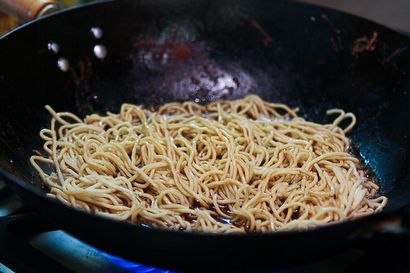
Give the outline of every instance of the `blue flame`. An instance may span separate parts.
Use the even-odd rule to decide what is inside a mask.
[[[122,258],[114,256],[104,252],[100,253],[110,261],[117,266],[128,271],[128,272],[135,273],[176,273],[168,270],[164,270],[149,266],[144,265],[126,260]]]

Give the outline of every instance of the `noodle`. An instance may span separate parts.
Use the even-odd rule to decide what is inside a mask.
[[[377,195],[379,188],[365,173],[357,158],[349,154],[349,141],[346,135],[356,123],[356,117],[339,109],[330,109],[327,114],[338,115],[333,123],[324,125],[306,121],[287,105],[266,102],[253,95],[236,101],[219,101],[201,105],[192,102],[170,103],[153,112],[132,104],[123,104],[119,114],[108,113],[104,116],[93,114],[81,119],[71,113],[56,113],[51,107],[45,106],[52,116],[50,128],[41,130],[40,135],[44,143],[45,156],[32,156],[30,161],[48,188],[49,195],[65,203],[84,210],[116,219],[143,223],[159,228],[189,231],[220,232],[262,232],[312,227],[379,212],[386,205],[387,197]],[[350,124],[345,128],[339,127],[342,122]]]

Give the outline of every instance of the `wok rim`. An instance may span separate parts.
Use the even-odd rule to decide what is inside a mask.
[[[268,238],[275,238],[279,236],[283,237],[299,235],[303,235],[307,236],[323,232],[328,232],[337,229],[348,228],[349,225],[354,226],[358,226],[361,224],[366,224],[377,223],[389,218],[389,217],[401,215],[406,209],[410,208],[410,202],[399,207],[385,209],[380,212],[355,218],[314,227],[307,229],[295,229],[279,231],[246,233],[217,233],[198,231],[179,231],[168,229],[163,229],[152,227],[146,227],[140,224],[128,221],[122,221],[109,218],[102,215],[98,215],[63,203],[54,198],[47,196],[47,192],[33,185],[28,181],[21,179],[9,172],[5,170],[3,166],[0,166],[0,175],[6,182],[10,182],[15,184],[30,194],[33,194],[47,202],[52,203],[54,207],[59,207],[59,209],[68,209],[72,212],[101,221],[108,221],[114,224],[129,228],[133,227],[136,231],[147,232],[154,234],[170,236],[197,237],[202,237],[206,238],[211,237],[228,238],[257,238],[261,237]],[[26,23],[16,28],[0,37],[0,43],[4,43],[5,40],[12,39],[15,34],[20,32],[25,29],[54,17],[74,12],[96,6],[118,4],[122,1],[108,0],[102,0],[98,2],[93,2],[61,10]],[[285,2],[300,6],[314,7],[318,9],[330,11],[361,20],[362,22],[381,27],[390,32],[400,36],[410,42],[410,34],[409,36],[394,29],[369,19],[346,12],[312,3],[306,3],[298,1]],[[65,230],[61,225],[56,227]],[[410,179],[406,180],[410,183]]]

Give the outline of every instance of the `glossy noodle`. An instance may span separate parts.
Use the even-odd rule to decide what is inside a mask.
[[[35,155],[31,157],[31,162],[48,188],[48,194],[64,203],[87,211],[121,220],[127,220],[161,228],[188,231],[221,232],[263,232],[312,227],[379,212],[386,204],[388,198],[378,195],[379,186],[366,173],[358,159],[349,153],[349,140],[346,135],[355,125],[356,119],[354,115],[338,109],[329,109],[328,114],[336,116],[333,123],[324,125],[308,121],[297,115],[297,110],[282,104],[266,102],[253,95],[234,101],[224,100],[202,105],[193,102],[169,103],[154,112],[132,104],[123,104],[119,114],[108,113],[104,116],[93,114],[82,119],[69,112],[56,113],[50,106],[46,107],[52,116],[50,129],[44,129],[39,133],[44,143],[44,156]],[[341,129],[341,122],[348,125]]]

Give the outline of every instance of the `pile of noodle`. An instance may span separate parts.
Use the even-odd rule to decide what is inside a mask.
[[[379,188],[366,174],[358,159],[349,153],[349,140],[346,136],[356,122],[355,115],[336,109],[329,110],[328,114],[338,115],[333,123],[324,125],[307,121],[297,115],[296,111],[283,104],[269,103],[254,95],[235,101],[224,100],[202,105],[193,102],[169,103],[154,111],[130,104],[123,104],[119,114],[108,113],[104,116],[93,114],[82,119],[71,113],[56,113],[50,106],[46,107],[52,116],[50,129],[44,129],[39,133],[44,143],[45,156],[33,155],[31,162],[47,186],[50,195],[67,204],[87,211],[121,220],[127,220],[161,228],[189,231],[220,232],[262,232],[312,227],[379,212],[386,205],[387,197],[377,195]],[[344,130],[338,125],[343,121],[350,123]]]

